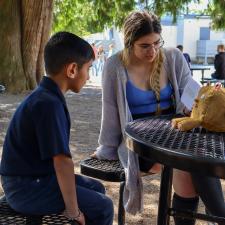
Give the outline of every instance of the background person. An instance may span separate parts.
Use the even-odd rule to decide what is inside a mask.
[[[114,44],[110,44],[109,46],[109,50],[107,58],[111,57],[114,53],[115,55],[115,51]]]
[[[221,79],[221,80],[225,79],[225,46],[222,44],[221,44],[217,46],[217,50],[218,54],[216,54],[214,61],[214,66],[216,71],[211,75],[213,79]]]
[[[188,53],[183,53],[183,49],[183,45],[177,45],[177,47],[183,54],[184,58],[185,58],[187,63],[188,63],[189,69],[190,67],[191,61],[190,57]]]
[[[97,64],[97,71],[99,73],[97,74],[102,73],[103,68],[106,58],[106,54],[104,49],[102,45],[100,45],[98,49],[98,53]]]
[[[92,63],[92,65],[91,69],[92,73],[90,73],[94,76],[97,76],[97,65],[98,51],[97,46],[96,48],[94,41],[91,45],[94,52],[95,59],[94,60]]]

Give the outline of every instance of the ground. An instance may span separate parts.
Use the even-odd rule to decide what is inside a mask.
[[[97,142],[100,128],[101,114],[101,88],[92,84],[94,83],[88,83],[79,94],[68,93],[66,97],[71,117],[71,136],[70,145],[75,165],[75,172],[79,173],[79,161],[88,157],[95,150],[98,145]],[[133,216],[126,214],[126,225],[155,225],[157,212],[160,177],[159,175],[151,175],[143,178],[144,188],[144,208],[143,213]],[[5,93],[0,95],[0,146],[2,146],[6,130],[12,115],[18,105],[21,101],[28,93],[26,93],[15,95]],[[104,182],[108,196],[114,200],[115,212],[114,225],[117,225],[117,211],[118,199],[119,183]],[[208,224],[202,222],[195,223],[199,225]],[[202,203],[199,211],[203,210]],[[1,154],[1,147],[0,149],[0,156]],[[0,191],[2,193],[1,188]]]

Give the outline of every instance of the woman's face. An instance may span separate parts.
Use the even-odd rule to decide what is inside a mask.
[[[163,45],[163,41],[159,33],[151,33],[140,38],[134,42],[133,49],[133,55],[139,60],[143,62],[153,62],[159,50],[162,46]]]

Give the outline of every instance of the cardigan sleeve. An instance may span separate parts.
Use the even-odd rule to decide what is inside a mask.
[[[191,72],[185,59],[180,51],[181,50],[176,49],[174,50],[175,62],[175,72],[177,80],[180,96],[182,95],[184,88],[190,79],[193,79],[191,75]]]
[[[118,108],[116,86],[117,88],[117,60],[116,55],[109,58],[106,62],[103,69],[102,80],[102,113],[101,126],[99,138],[98,142],[100,146],[97,149],[96,154],[98,158],[110,159],[114,159],[118,158],[117,149],[122,140],[122,135],[120,122]]]
[[[185,59],[182,53],[178,49],[174,48],[168,48],[166,51],[167,60],[168,60],[167,66],[170,67],[171,75],[171,81],[172,81],[175,93],[176,103],[176,112],[179,113],[183,113],[183,111],[185,107],[181,101],[181,96],[186,85],[190,79],[193,79],[191,75],[191,72]]]

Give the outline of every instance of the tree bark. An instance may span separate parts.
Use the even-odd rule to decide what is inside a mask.
[[[53,7],[53,0],[0,0],[0,35],[1,39],[0,44],[0,84],[4,84],[9,92],[17,93],[26,90],[31,90],[36,87],[37,83],[39,83],[41,78],[44,73],[43,64],[43,52],[44,46],[49,36],[51,26]]]
[[[45,11],[43,10],[42,12],[45,12],[43,16],[43,22],[44,26],[42,28],[42,33],[40,46],[37,60],[36,71],[36,80],[38,84],[44,74],[44,47],[49,37],[52,25],[53,17],[53,1],[49,1],[47,0],[43,6],[46,10]]]
[[[25,90],[25,81],[24,72],[22,64],[21,41],[21,27],[20,1],[16,0],[2,0],[0,6],[0,39],[1,37],[0,46],[0,83],[6,86],[8,91],[13,92],[19,92]]]

